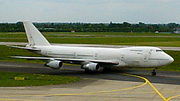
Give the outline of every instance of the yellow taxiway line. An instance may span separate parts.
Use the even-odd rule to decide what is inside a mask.
[[[135,75],[127,74],[123,73],[123,75],[125,75],[135,77],[140,78],[146,81],[153,89],[164,101],[169,101],[159,92],[161,91],[159,91],[154,87],[156,86],[153,86],[152,82],[151,84],[149,80],[143,77]]]
[[[179,97],[180,97],[180,95],[178,95],[170,97],[166,100],[168,101],[174,98]]]
[[[157,90],[157,88],[147,79],[143,77],[135,75],[123,73],[119,73],[117,74],[127,75],[125,76],[130,76],[142,79],[145,81],[144,83],[137,86],[127,88],[121,89],[112,90],[102,91],[88,92],[78,93],[74,93],[60,94],[46,94],[42,95],[44,94],[40,95],[42,94],[36,95],[13,95],[16,96],[69,96],[84,95],[89,95],[96,94],[105,93],[109,93],[122,91],[138,88],[144,86],[147,84],[149,84],[152,89],[165,101],[168,101],[174,98],[179,97],[180,97],[180,95],[173,96],[168,98],[165,98],[159,90]]]

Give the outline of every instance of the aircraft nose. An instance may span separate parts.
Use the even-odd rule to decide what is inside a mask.
[[[168,64],[172,63],[173,61],[174,63],[174,60],[170,55],[166,54],[166,59],[168,59]]]
[[[169,57],[169,63],[175,62],[174,61],[174,60],[170,55]]]

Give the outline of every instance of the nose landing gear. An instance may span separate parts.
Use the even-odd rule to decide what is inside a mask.
[[[151,73],[152,76],[156,76],[156,71],[154,71],[158,68],[154,68],[152,72]]]

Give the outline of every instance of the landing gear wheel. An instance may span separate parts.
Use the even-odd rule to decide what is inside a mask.
[[[93,74],[97,72],[98,71],[93,71],[86,69],[85,68],[85,73],[89,74]]]
[[[93,72],[87,69],[85,69],[85,72],[87,73],[91,73]]]
[[[154,71],[150,74],[153,76],[157,75],[156,74],[156,72]]]
[[[157,75],[156,74],[156,71],[154,71],[158,68],[154,68],[151,74],[153,76]]]

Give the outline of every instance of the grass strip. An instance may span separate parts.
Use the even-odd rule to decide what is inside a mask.
[[[27,86],[37,86],[52,85],[63,84],[75,82],[79,80],[79,78],[75,77],[62,76],[52,75],[35,74],[18,73],[12,72],[4,72],[0,71],[0,87],[10,87]]]
[[[97,44],[116,45],[122,45],[149,46],[167,46],[180,47],[180,35],[178,34],[164,34],[146,33],[132,33],[114,32],[88,32],[84,33],[80,32],[73,33],[67,32],[43,32],[43,33],[48,40],[52,43],[77,44]],[[27,40],[26,36],[24,32],[8,33],[2,33],[1,31],[0,36],[0,41],[3,42],[27,42]]]

